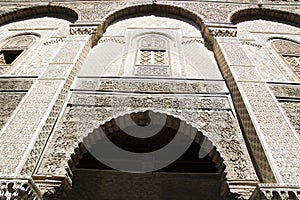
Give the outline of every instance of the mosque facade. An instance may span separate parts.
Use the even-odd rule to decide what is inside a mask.
[[[275,200],[300,199],[300,3],[296,0],[267,0],[145,1],[78,1],[52,0],[10,1],[2,0],[0,14],[0,199],[11,200],[34,200],[51,199],[64,200],[174,199]]]

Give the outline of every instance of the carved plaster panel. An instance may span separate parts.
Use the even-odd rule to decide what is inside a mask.
[[[272,59],[269,55],[270,50],[269,47],[263,46],[265,47],[260,48],[255,45],[246,45],[244,42],[243,46],[245,51],[257,69],[264,80],[274,80],[272,81],[286,80],[286,79],[283,74],[279,69],[279,64]]]
[[[120,21],[120,22],[113,24],[109,25],[105,31],[104,36],[108,36],[112,37],[115,36],[119,36],[123,37],[124,36],[124,32],[127,28],[131,29],[142,28],[152,29],[150,28],[159,29],[157,28],[166,29],[180,29],[182,33],[185,37],[194,38],[201,38],[201,34],[199,29],[196,27],[190,24],[177,19],[167,18],[155,16],[142,16],[140,17],[135,17]]]
[[[31,150],[24,165],[20,173],[23,175],[31,175],[35,168],[39,158],[50,134],[65,100],[67,94],[71,86],[73,80],[78,70],[86,56],[88,52],[89,48],[89,43],[87,42],[83,48],[81,53],[79,57],[74,65],[67,65],[59,64],[61,65],[53,64],[49,65],[48,69],[43,76],[49,84],[53,83],[51,88],[45,87],[42,89],[51,92],[55,92],[50,98],[46,97],[48,101],[55,101],[54,105],[48,104],[48,112],[45,117],[47,117],[42,125],[39,130],[39,134],[35,141],[35,144]],[[58,70],[61,74],[54,73],[54,74],[50,73],[53,69],[55,73]],[[57,75],[58,77],[53,78],[52,75]]]
[[[300,102],[280,102],[281,107],[283,108],[287,115],[291,123],[294,127],[298,134],[300,134]]]
[[[255,117],[255,120],[258,125],[260,130],[258,134],[260,134],[263,139],[262,142],[266,142],[267,153],[270,160],[272,160],[275,164],[279,174],[277,176],[282,179],[285,183],[299,182],[300,178],[299,159],[300,161],[299,155],[300,154],[296,153],[300,147],[298,140],[295,135],[293,131],[287,122],[287,120],[281,111],[278,104],[276,100],[270,93],[264,83],[245,83],[240,83],[240,87],[242,88],[246,95]]]
[[[298,85],[294,85],[276,84],[269,85],[269,86],[273,93],[277,98],[300,98],[300,86]]]
[[[181,80],[170,80],[166,81],[156,80],[140,79],[136,80],[111,78],[103,79],[104,78],[98,79],[96,78],[92,79],[78,78],[74,87],[72,88],[75,90],[80,90],[103,91],[109,92],[118,91],[128,92],[132,91],[136,92],[159,93],[188,93],[192,94],[205,93],[211,94],[218,93],[226,93],[230,92],[227,89],[224,81],[203,81]]]
[[[78,53],[80,52],[80,48],[82,48],[83,42],[75,41],[69,41],[71,42],[67,42],[60,48],[59,52],[57,52],[56,56],[53,58],[52,63],[56,63],[58,64],[63,63],[67,63],[71,64],[75,62],[77,58]]]
[[[43,73],[41,77],[44,78],[66,78],[66,76],[72,65],[68,64],[50,64],[47,68],[45,72]]]
[[[63,43],[54,43],[50,46],[46,45],[42,45],[35,48],[34,48],[32,52],[31,52],[33,56],[31,56],[27,59],[21,62],[19,66],[13,73],[14,75],[25,76],[38,76],[44,71],[47,66],[49,62],[56,54],[60,48]]]
[[[161,1],[156,4],[165,4],[177,6],[182,7],[195,13],[202,17],[205,21],[210,22],[228,22],[228,17],[230,13],[236,10],[243,8],[247,8],[254,7],[254,5],[244,4],[221,3],[217,2],[183,2]],[[144,4],[150,7],[152,3],[151,1],[145,2],[139,2],[133,1],[131,2],[96,2],[98,3],[89,2],[88,4],[82,5],[82,3],[76,2],[71,3],[73,4],[63,5],[75,10],[79,12],[79,21],[99,21],[103,20],[105,16],[112,12],[125,7]],[[55,5],[62,5],[58,2],[54,2]]]
[[[64,175],[68,167],[67,162],[74,150],[87,134],[91,132],[100,125],[114,118],[127,114],[149,110],[163,113],[180,118],[200,131],[212,141],[220,152],[226,166],[225,172],[230,180],[257,180],[241,134],[233,117],[231,111],[222,109],[231,107],[225,102],[229,101],[225,98],[199,97],[178,97],[171,95],[170,97],[148,96],[111,96],[76,95],[74,94],[70,103],[90,106],[80,106],[68,107],[43,160],[40,168],[38,174]]]
[[[217,59],[220,65],[221,70],[224,76],[227,81],[228,86],[232,95],[233,101],[242,124],[246,136],[254,156],[256,162],[258,166],[261,178],[265,182],[275,182],[276,180],[273,173],[259,138],[255,128],[254,123],[251,116],[254,115],[249,112],[248,108],[245,106],[249,105],[244,100],[241,94],[242,94],[241,90],[238,86],[232,73],[229,66],[228,66],[222,51],[221,52],[221,47],[217,46],[215,51]]]
[[[289,34],[291,33],[296,34],[300,34],[300,29],[294,26],[276,22],[265,20],[260,19],[258,20],[246,21],[238,23],[237,25],[239,30],[246,30],[251,33],[266,33],[264,34],[270,33],[274,34],[275,33],[282,34],[286,33]],[[267,29],[265,28],[268,27]]]
[[[61,83],[61,81],[40,81],[35,85],[33,89],[27,97],[20,108],[16,114],[14,118],[3,131],[0,138],[1,144],[3,144],[0,148],[1,155],[9,155],[4,157],[0,157],[0,174],[10,174],[14,172],[16,168],[19,163],[16,161],[20,160],[26,150],[29,146],[29,142],[35,134],[38,129],[39,124],[43,118],[44,114],[49,106],[53,96],[55,95],[57,89]]]
[[[224,22],[228,22],[228,17],[231,12],[244,8],[248,8],[253,7],[253,5],[241,4],[233,4],[214,2],[180,2],[172,1],[174,2],[168,1],[164,1],[166,2],[162,2],[162,4],[169,4],[179,6],[191,11],[197,14],[201,17],[202,17],[205,22],[219,22],[217,23]]]
[[[245,52],[242,47],[239,43],[223,43],[221,49],[222,47],[226,55],[228,61],[230,65],[247,66],[251,66],[253,65],[248,56]]]
[[[24,79],[16,78],[18,79],[10,78],[2,78],[4,79],[0,79],[0,90],[5,91],[18,90],[22,90],[24,91],[29,90],[33,83],[33,80]]]
[[[6,123],[8,119],[9,119],[13,112],[19,104],[25,94],[26,93],[0,93],[0,131],[2,128]]]
[[[233,71],[237,77],[237,80],[242,81],[261,81],[261,77],[259,73],[257,72],[256,68],[251,66],[249,67],[245,67],[235,66],[233,69]]]

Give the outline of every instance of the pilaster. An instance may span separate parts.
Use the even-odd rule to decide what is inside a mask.
[[[252,155],[256,163],[258,171],[261,177],[261,181],[269,183],[300,183],[300,172],[299,165],[300,155],[297,153],[300,147],[299,137],[291,127],[280,106],[270,90],[268,86],[262,78],[258,71],[246,54],[239,40],[234,37],[230,38],[220,37],[216,37],[214,43],[214,49],[219,65],[233,96],[234,103],[241,121],[244,130],[244,134],[249,146],[252,150]]]

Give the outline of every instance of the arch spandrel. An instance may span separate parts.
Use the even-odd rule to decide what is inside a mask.
[[[37,172],[38,175],[47,175],[64,176],[66,173],[65,169],[69,169],[68,162],[80,142],[97,128],[103,125],[112,129],[110,121],[126,114],[144,112],[150,110],[156,112],[162,113],[185,122],[195,128],[211,141],[216,148],[220,153],[221,158],[223,158],[226,167],[225,172],[227,180],[245,180],[258,181],[248,154],[240,131],[230,110],[203,110],[182,112],[182,111],[164,107],[159,108],[150,106],[130,108],[125,106],[120,106],[119,109],[112,109],[112,107],[76,106],[68,107],[62,120],[55,134],[39,169]],[[169,102],[169,99],[159,99],[163,102]],[[126,98],[131,102],[132,98]],[[86,105],[87,102],[81,102]]]

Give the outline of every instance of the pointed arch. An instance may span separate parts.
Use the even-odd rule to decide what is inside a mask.
[[[259,19],[263,19],[285,23],[299,27],[300,27],[300,15],[291,12],[266,8],[250,8],[248,9],[244,9],[236,11],[229,16],[231,22],[235,24],[245,21]]]
[[[83,157],[87,150],[87,146],[91,146],[97,143],[97,141],[101,141],[104,136],[102,134],[108,136],[120,128],[117,126],[124,127],[122,126],[132,125],[132,121],[129,119],[132,119],[135,123],[140,125],[146,123],[149,112],[154,112],[150,110],[143,110],[145,111],[123,113],[116,116],[107,121],[102,123],[85,137],[78,145],[70,156],[68,161],[70,177],[73,181],[73,173],[75,172],[76,166]],[[209,144],[212,148],[207,148],[208,151],[207,154],[211,159],[212,163],[214,163],[215,167],[218,171],[218,175],[220,179],[220,189],[223,193],[219,194],[224,197],[228,195],[232,195],[229,189],[229,186],[226,182],[226,166],[221,154],[215,145],[205,136],[201,132],[178,116],[170,114],[165,114],[162,112],[155,112],[156,114],[161,115],[166,115],[165,127],[179,132],[175,133],[184,135],[186,137],[190,137],[189,133],[195,131],[197,132],[195,138],[191,138],[195,143],[199,144],[201,152],[202,145],[204,146]],[[96,159],[99,157],[95,157]]]
[[[73,10],[72,9],[60,6],[52,6],[48,5],[46,6],[36,6],[20,9],[19,9],[15,11],[4,13],[0,15],[0,25],[2,25],[26,19],[49,16],[47,17],[54,17],[64,19],[69,21],[73,23],[74,22],[78,19],[78,14]]]
[[[149,112],[155,113],[155,117],[161,117],[162,115],[166,115],[164,127],[170,128],[174,130],[179,131],[175,134],[183,134],[189,137],[201,146],[202,144],[208,146],[211,145],[211,148],[207,147],[208,154],[212,159],[223,178],[226,176],[225,171],[226,166],[223,162],[224,160],[219,152],[216,147],[210,139],[206,137],[203,133],[179,117],[173,115],[167,114],[160,112],[154,112],[150,110],[146,110],[144,111],[127,113],[127,114],[122,113],[122,114],[110,119],[109,121],[102,123],[85,137],[78,143],[78,147],[75,148],[68,161],[68,164],[71,170],[74,171],[79,161],[87,150],[86,148],[88,148],[99,141],[103,138],[103,134],[108,135],[113,133],[114,131],[119,130],[128,126],[132,126],[134,122],[135,123],[141,126],[145,124],[149,121],[154,120],[153,125],[157,125],[158,121],[149,118]],[[194,138],[192,138],[192,131],[196,133]]]
[[[125,7],[115,11],[109,13],[104,17],[104,21],[103,28],[104,30],[111,24],[118,21],[129,18],[155,14],[155,15],[163,17],[167,17],[181,20],[189,23],[195,26],[203,33],[204,31],[204,22],[203,17],[196,13],[185,8],[173,5],[153,3],[151,4],[143,4]]]

